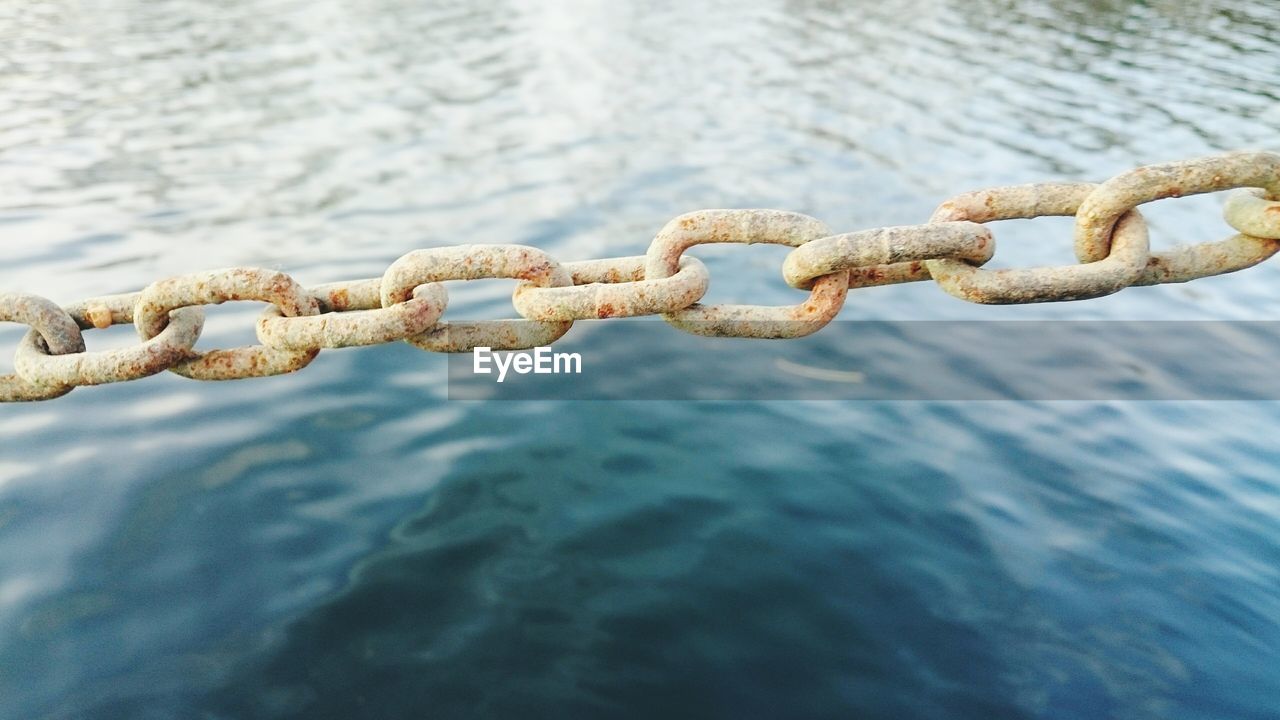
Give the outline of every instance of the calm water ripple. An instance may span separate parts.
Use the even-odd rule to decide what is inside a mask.
[[[298,376],[211,386],[168,377],[77,392],[50,404],[0,408],[0,718],[589,717],[1274,718],[1280,699],[1280,455],[1270,435],[1280,416],[1274,403],[448,403],[443,360],[403,346],[325,354]],[[0,288],[70,300],[139,288],[162,276],[227,265],[278,266],[307,284],[377,275],[408,249],[472,241],[539,245],[563,260],[637,254],[669,217],[699,207],[768,206],[808,212],[841,229],[921,222],[948,195],[995,184],[1051,179],[1099,180],[1135,165],[1248,146],[1280,150],[1280,4],[1258,1],[930,0],[705,2],[227,2],[9,3],[0,12]],[[843,319],[1269,319],[1280,313],[1280,267],[1273,263],[1240,274],[1057,307],[970,307],[925,284],[854,292]],[[795,302],[777,274],[778,249],[707,248],[715,299]],[[1069,220],[1001,223],[998,266],[1070,262]],[[1148,214],[1157,248],[1224,236],[1216,197],[1155,204]],[[510,315],[509,281],[450,287],[450,317]],[[256,306],[233,304],[212,311],[203,347],[249,341]],[[127,328],[90,334],[93,349],[133,343]],[[22,331],[0,324],[0,348],[13,348]]]

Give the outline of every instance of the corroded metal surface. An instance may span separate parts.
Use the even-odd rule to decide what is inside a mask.
[[[826,225],[809,216],[785,211],[756,209],[752,210],[706,210],[685,214],[669,222],[651,244],[646,256],[645,277],[651,279],[673,277],[684,250],[699,244],[712,243],[765,243],[796,247],[831,234]],[[727,337],[794,338],[811,334],[827,324],[841,310],[848,287],[848,273],[842,270],[814,279],[809,299],[798,305],[773,307],[749,305],[694,305],[662,315],[674,327],[696,334]]]
[[[516,245],[466,245],[413,251],[396,260],[381,277],[305,288],[283,273],[257,268],[235,268],[166,279],[136,293],[95,298],[64,308],[37,296],[0,293],[0,319],[31,326],[15,353],[16,374],[0,377],[0,402],[54,398],[77,386],[136,379],[168,369],[193,379],[218,380],[278,374],[303,368],[321,349],[404,341],[434,352],[463,352],[482,346],[501,351],[546,346],[566,333],[574,320],[660,314],[675,327],[700,335],[763,338],[801,337],[820,329],[840,311],[849,288],[933,279],[951,295],[976,303],[1035,303],[1100,297],[1134,285],[1182,282],[1252,267],[1280,251],[1280,154],[1240,152],[1135,169],[1103,183],[1046,183],[995,188],[959,195],[941,204],[927,225],[891,227],[835,234],[813,217],[779,210],[704,210],[677,217],[660,230],[645,255],[561,264],[538,248]],[[783,278],[794,287],[811,291],[805,303],[779,307],[699,304],[711,281],[706,265],[684,251],[703,243],[771,243],[793,248],[783,263]],[[1151,200],[1234,188],[1223,213],[1240,235],[1150,254],[1146,224],[1136,207]],[[1076,250],[1081,265],[991,270],[982,267],[995,253],[994,238],[984,222],[1074,214]],[[513,304],[524,319],[440,322],[448,300],[443,281],[516,278]],[[259,346],[202,352],[193,349],[203,327],[203,305],[254,299],[271,304],[258,319]],[[144,342],[134,348],[88,353],[80,331],[133,322]]]
[[[34,330],[28,333],[19,346],[15,358],[15,369],[25,379],[35,384],[76,386],[104,384],[138,379],[162,372],[179,362],[193,357],[193,347],[203,329],[204,313],[199,307],[184,307],[173,310],[169,315],[169,322],[160,333],[136,346],[99,352],[79,352],[71,354],[51,354]],[[103,329],[112,325],[133,324],[133,314],[141,292],[95,298],[63,309],[83,329]]]
[[[79,326],[55,303],[39,296],[13,293],[0,293],[0,322],[17,322],[31,327],[52,354],[62,355],[83,352],[85,347]],[[51,385],[34,383],[16,374],[0,375],[0,402],[29,401],[51,399],[65,394],[72,389],[72,385]]]
[[[543,287],[527,282],[519,284],[513,295],[513,304],[523,317],[534,320],[571,320],[597,318],[628,317],[672,312],[687,307],[701,299],[709,286],[710,276],[705,264],[690,255],[679,260],[679,270],[669,278],[644,279],[646,256],[634,256],[566,263],[565,267],[573,277],[573,287]]]
[[[336,282],[312,287],[307,290],[318,301],[321,313],[328,313],[367,310],[382,308],[381,295],[382,277],[352,281]]]
[[[1136,211],[1130,211],[1118,222],[1111,254],[1098,262],[1069,266],[987,270],[958,260],[946,259],[925,260],[925,264],[934,280],[948,293],[971,302],[990,304],[1053,302],[1101,297],[1128,287],[1144,272],[1148,257],[1148,240],[1145,222]],[[983,223],[998,220],[1072,215],[1080,204],[1096,186],[1085,183],[1046,183],[995,188],[961,195],[944,202],[934,213],[932,222],[969,221]]]
[[[1229,273],[1254,266],[1280,251],[1280,241],[1238,234],[1221,241],[1205,243],[1177,248],[1151,256],[1142,274],[1133,283],[1134,287],[1170,283],[1180,283],[1211,276]]]
[[[994,239],[988,229],[974,222],[951,222],[926,225],[889,227],[830,236],[804,244],[789,254],[783,265],[783,275],[788,284],[800,289],[810,289],[817,278],[842,270],[860,270],[861,286],[872,284],[868,279],[881,275],[893,275],[901,282],[930,279],[922,260],[949,258],[980,265],[992,258],[995,247]]]
[[[372,345],[392,342],[421,334],[433,326],[443,313],[447,300],[446,290],[438,283],[428,283],[416,287],[411,298],[385,308],[381,307],[378,292],[368,293],[368,281],[361,281],[365,285],[354,288],[318,288],[310,291],[323,308],[332,308],[339,303],[342,310],[327,310],[319,315],[286,317],[276,305],[268,306],[258,320],[257,336],[264,345],[280,350],[303,351],[313,348],[329,349]],[[336,304],[335,297],[342,298]]]
[[[1236,152],[1195,159],[1140,167],[1107,180],[1085,199],[1076,211],[1075,249],[1078,259],[1083,263],[1097,262],[1108,256],[1113,226],[1124,213],[1150,201],[1246,187],[1262,188],[1274,199],[1280,199],[1280,155],[1266,152]]]
[[[1275,240],[1280,240],[1280,199],[1269,199],[1265,190],[1254,188],[1249,188],[1230,193],[1224,206],[1224,217],[1228,224],[1242,234]]]
[[[148,340],[159,334],[170,321],[168,313],[182,307],[220,304],[224,302],[253,300],[271,303],[279,308],[286,317],[316,315],[319,311],[319,303],[289,276],[283,273],[259,268],[230,268],[225,270],[191,274],[154,283],[142,291],[134,311],[134,321],[141,339]],[[203,380],[222,380],[276,375],[292,372],[306,366],[319,353],[319,348],[297,351],[258,346],[197,352],[173,365],[170,370],[186,377]]]
[[[504,278],[523,280],[541,287],[564,287],[573,285],[572,277],[566,269],[540,249],[518,245],[464,245],[415,251],[398,258],[388,269],[382,280],[380,300],[385,308],[408,299],[415,286],[450,280],[470,280]],[[476,347],[488,347],[494,350],[515,350],[547,345],[565,334],[572,325],[571,321],[513,320],[441,322],[426,332],[407,338],[408,342],[426,350],[441,352],[467,352]]]

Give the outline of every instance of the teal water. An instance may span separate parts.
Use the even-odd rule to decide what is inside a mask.
[[[171,376],[78,391],[51,403],[0,408],[0,718],[796,717],[927,718],[1273,718],[1280,703],[1280,409],[1273,403],[449,402],[444,359],[403,346],[325,353],[298,375],[207,386]],[[377,275],[407,250],[469,241],[536,244],[562,260],[639,254],[670,217],[701,207],[775,207],[810,213],[840,230],[921,222],[948,195],[993,185],[1051,179],[1103,179],[1135,165],[1245,147],[1280,149],[1280,5],[1263,2],[948,1],[830,2],[131,2],[6,4],[0,12],[0,285],[64,301],[140,288],[164,276],[234,264],[282,268],[307,285]],[[841,320],[1084,319],[1272,320],[1280,311],[1275,263],[1234,275],[1057,306],[992,308],[967,305],[926,284],[855,291]],[[709,299],[788,304],[798,296],[778,278],[779,248],[699,248],[714,277]],[[1071,262],[1069,220],[997,224],[999,266]],[[1156,203],[1147,214],[1157,248],[1226,236],[1216,197]],[[511,282],[451,284],[449,318],[509,316]],[[212,310],[202,348],[250,342],[257,304],[233,304]],[[91,350],[133,343],[128,328],[88,334]],[[3,324],[0,348],[14,348],[22,330]]]

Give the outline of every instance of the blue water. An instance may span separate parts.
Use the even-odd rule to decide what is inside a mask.
[[[1280,409],[1274,403],[448,402],[444,358],[398,346],[324,353],[300,374],[264,380],[202,385],[173,376],[76,391],[52,403],[0,407],[0,718],[798,717],[921,718],[1272,718],[1280,715]],[[61,302],[140,288],[159,277],[235,264],[282,268],[307,285],[377,275],[407,250],[469,241],[536,244],[562,260],[640,254],[668,218],[701,207],[774,207],[810,213],[839,230],[922,222],[946,196],[993,185],[1053,179],[1100,180],[1136,165],[1238,148],[1280,149],[1280,6],[1274,3],[901,0],[886,2],[145,2],[12,4],[0,7],[0,289],[40,293]],[[1234,275],[1056,306],[991,308],[967,305],[926,284],[853,291],[841,320],[1105,319],[1264,320],[1280,314],[1279,271],[1272,263]],[[781,248],[698,248],[712,271],[711,301],[797,302],[778,276]],[[1071,262],[1069,219],[997,224],[997,267]],[[1155,247],[1225,237],[1216,196],[1156,203],[1148,213]],[[449,318],[509,317],[510,281],[451,284]],[[212,310],[201,347],[250,342],[258,304],[233,304]],[[129,328],[87,334],[91,350],[135,343]],[[14,348],[22,329],[2,324],[0,348]]]

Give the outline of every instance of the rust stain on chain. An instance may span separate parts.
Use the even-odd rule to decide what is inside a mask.
[[[14,374],[0,377],[0,403],[61,397],[75,387],[132,380],[168,370],[199,380],[224,380],[289,373],[305,367],[323,349],[405,341],[432,352],[466,352],[479,345],[508,351],[549,344],[565,334],[575,320],[660,315],[677,328],[701,335],[793,339],[819,330],[840,312],[849,289],[932,279],[953,296],[977,303],[1053,302],[1098,297],[1132,286],[1183,282],[1251,267],[1280,252],[1280,154],[1246,151],[1136,168],[1101,183],[1045,183],[985,189],[952,197],[939,205],[928,224],[872,229],[836,234],[814,217],[778,210],[701,210],[676,217],[660,230],[645,255],[561,264],[538,248],[518,245],[465,245],[413,251],[396,260],[381,277],[304,288],[284,272],[241,267],[164,279],[139,292],[90,299],[64,308],[33,294],[0,293],[0,322],[17,322],[31,328],[16,349]],[[685,251],[704,243],[775,244],[792,248],[781,268],[786,283],[811,294],[802,302],[791,306],[701,305],[712,279],[706,265]],[[1152,254],[1139,205],[1156,200],[1230,189],[1223,216],[1238,235]],[[997,250],[989,221],[1074,215],[1077,265],[991,270],[983,268]],[[442,282],[491,278],[519,279],[511,300],[521,319],[443,322],[448,299]],[[203,306],[245,300],[268,303],[256,326],[261,346],[195,351],[204,324]],[[133,347],[103,352],[86,352],[82,331],[133,323],[142,341]]]

